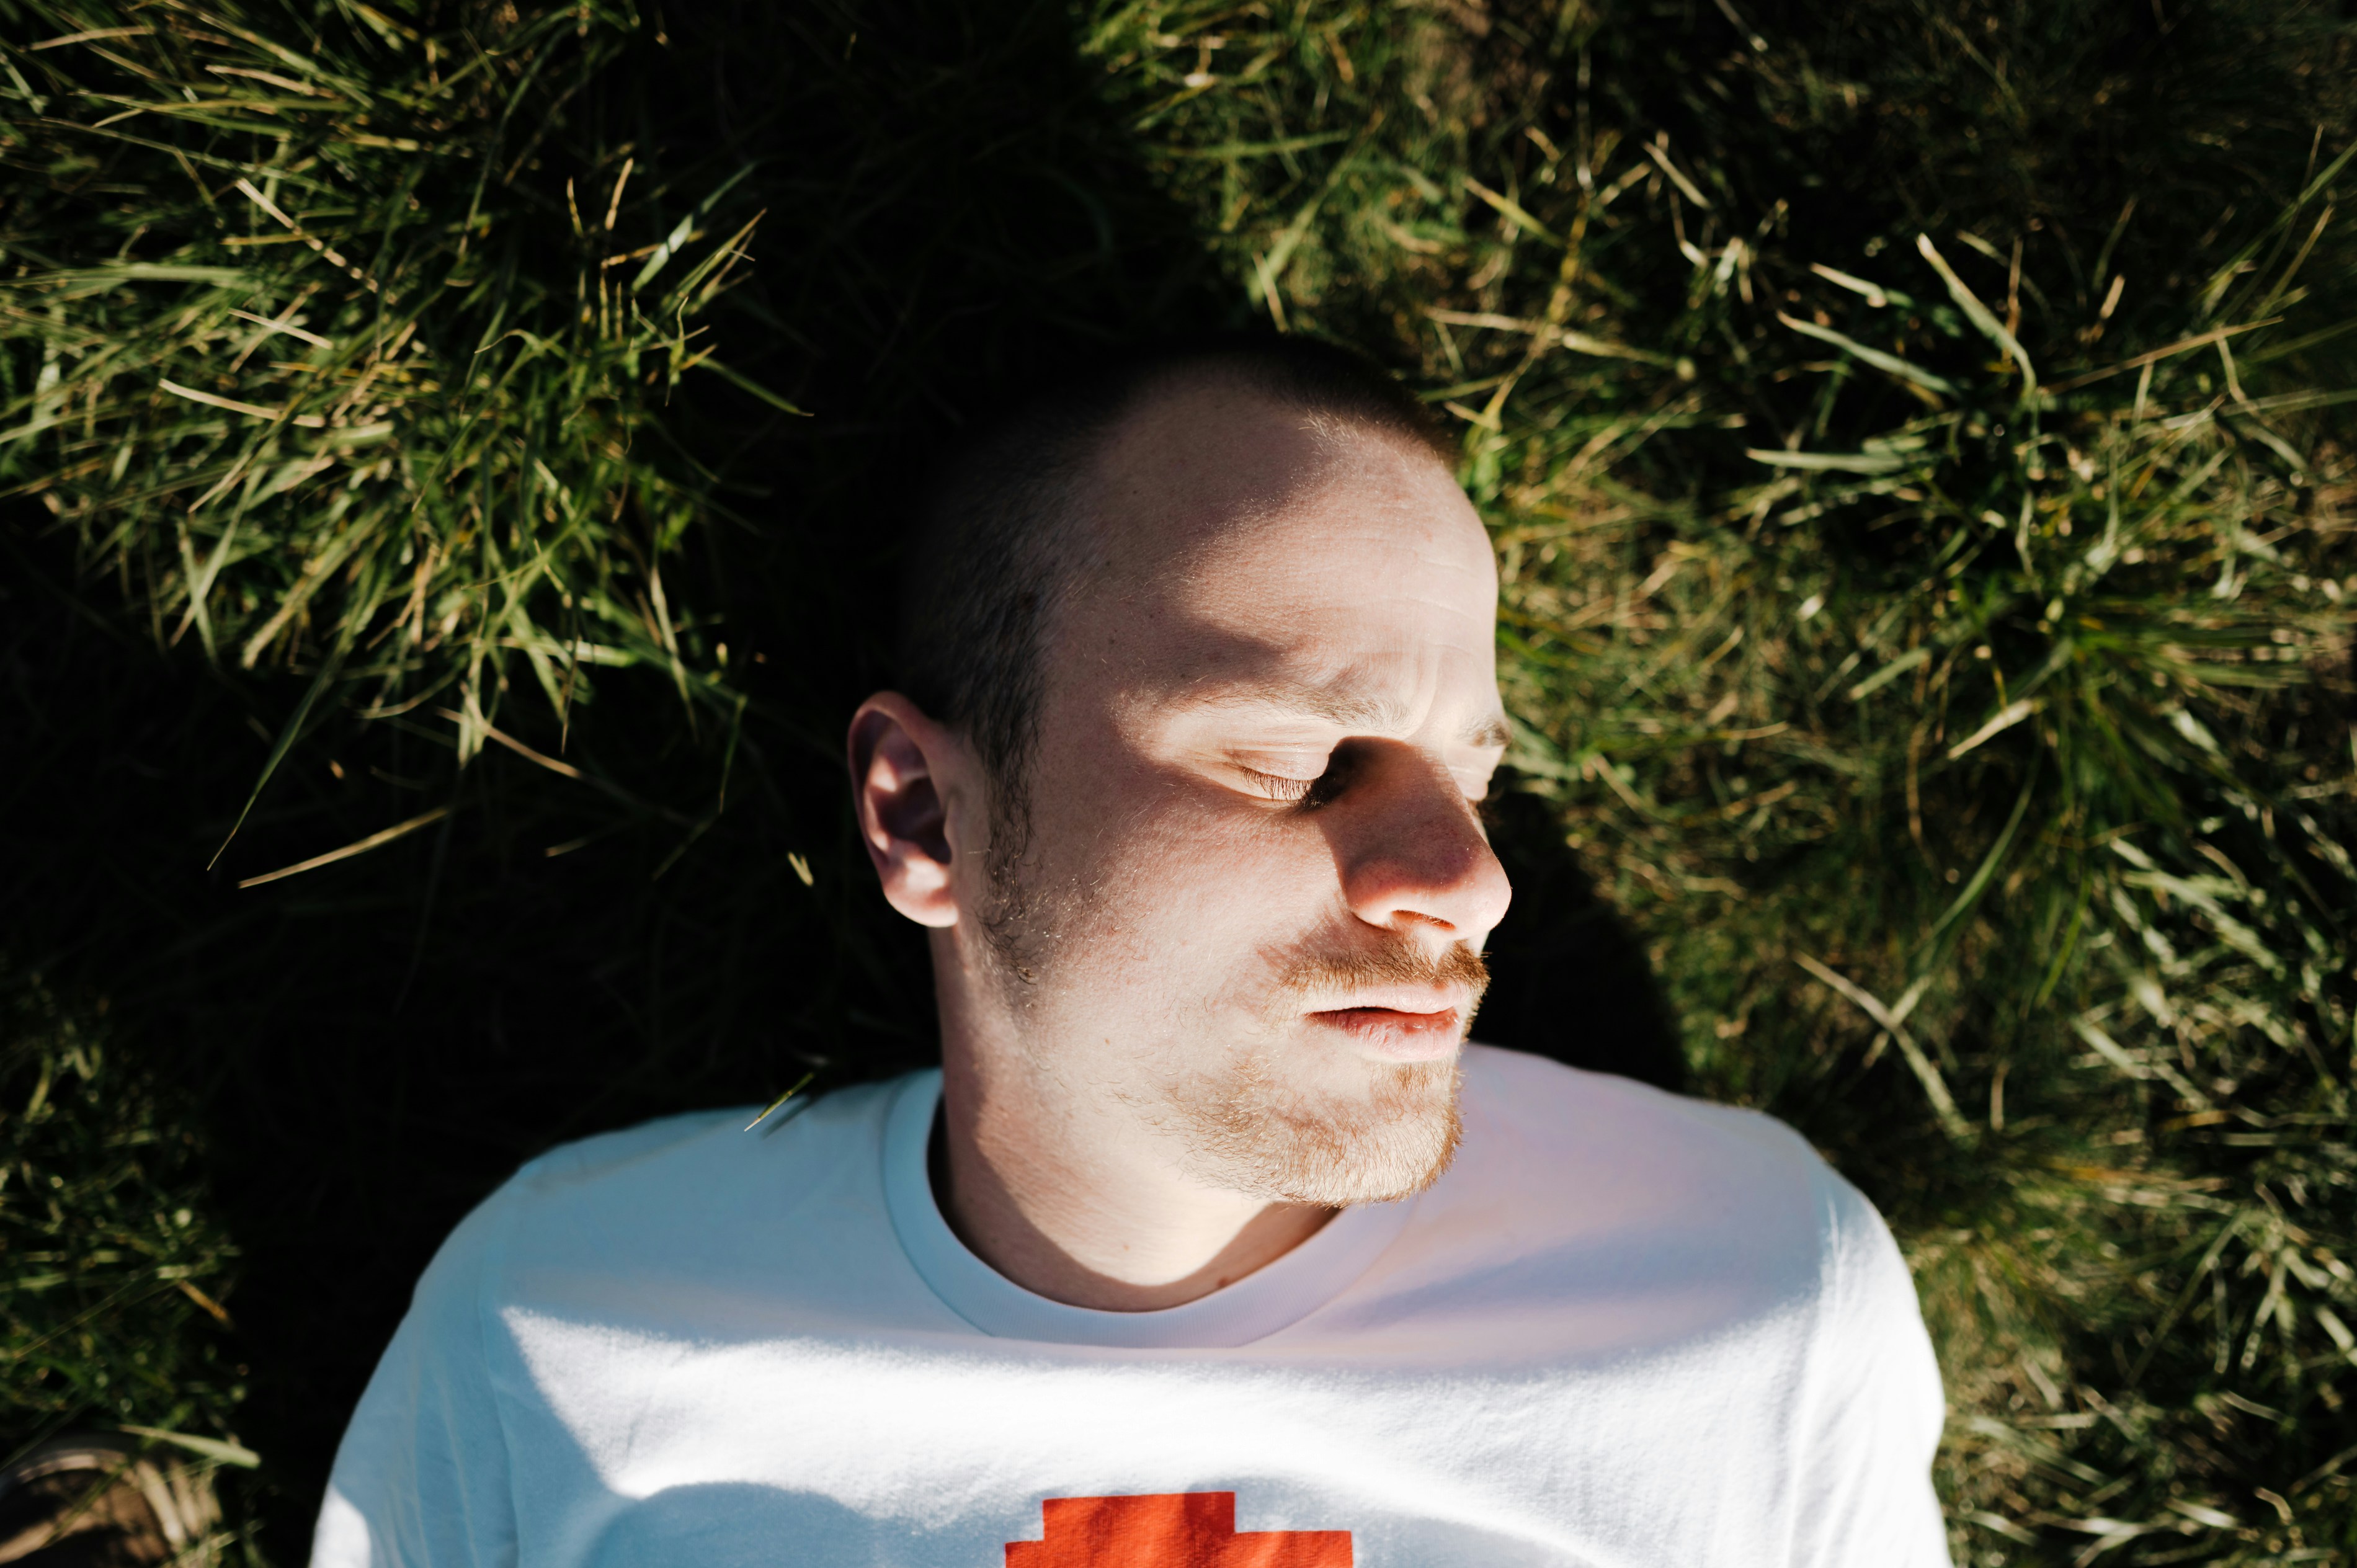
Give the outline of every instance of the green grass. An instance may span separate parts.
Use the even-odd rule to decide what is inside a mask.
[[[251,1465],[250,1453],[221,1444],[217,1434],[233,1430],[248,1369],[230,1364],[222,1341],[236,1255],[206,1190],[202,1142],[185,1116],[173,1114],[154,1078],[112,1047],[103,1008],[70,1009],[36,976],[12,967],[0,975],[0,1104],[6,1108],[0,1128],[0,1249],[12,1277],[0,1294],[0,1364],[9,1368],[7,1408],[13,1449],[78,1422],[135,1427],[175,1460]]]
[[[460,12],[420,27],[361,5],[330,8],[299,27],[268,9],[29,5],[16,20],[42,37],[22,52],[12,162],[27,176],[0,295],[18,341],[10,431],[17,493],[38,498],[79,541],[82,574],[119,579],[156,639],[248,670],[266,662],[308,678],[268,772],[323,698],[382,715],[449,713],[462,766],[494,731],[513,680],[563,715],[587,695],[583,667],[657,664],[686,697],[713,698],[710,671],[726,657],[667,601],[663,559],[716,505],[710,477],[671,447],[661,409],[686,374],[733,375],[697,321],[737,271],[759,217],[724,207],[734,179],[684,191],[601,135],[599,89],[631,31],[626,13],[565,9],[514,21]]]
[[[81,994],[114,996],[119,1045],[186,1090],[213,1173],[164,1195],[248,1254],[237,1316],[273,1326],[241,1413],[193,1372],[120,1407],[135,1358],[188,1366],[223,1330],[191,1305],[59,1360],[13,1429],[74,1415],[249,1436],[271,1552],[291,1555],[339,1410],[297,1410],[296,1383],[349,1393],[438,1229],[524,1153],[656,1110],[889,1069],[926,1052],[920,954],[864,895],[827,757],[839,715],[876,671],[898,476],[997,384],[1149,329],[1250,320],[1357,341],[1406,373],[1464,432],[1464,477],[1499,540],[1515,773],[1608,906],[1577,929],[1644,954],[1674,1020],[1691,1087],[1787,1116],[1884,1206],[1914,1263],[1953,1400],[1939,1475],[1961,1563],[2357,1561],[2352,859],[2357,252],[2347,241],[2352,25],[2324,5],[1469,5],[936,3],[919,23],[856,5],[549,11],[285,4],[0,6],[8,21],[3,484],[16,488],[13,669],[37,764],[9,803],[19,821],[79,812],[75,851],[10,840],[41,924],[9,940]],[[242,894],[230,885],[409,825],[407,836]],[[69,1295],[16,1285],[0,1308],[48,1335]],[[131,1094],[81,1113],[91,1128],[178,1125]],[[1568,1025],[1528,1042],[1584,1061],[1613,1053]],[[97,1248],[52,1266],[103,1295]],[[211,882],[199,873],[269,778]]]

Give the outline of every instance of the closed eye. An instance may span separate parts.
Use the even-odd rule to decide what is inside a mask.
[[[1319,780],[1271,773],[1245,768],[1242,769],[1258,789],[1272,800],[1284,802],[1298,802],[1308,798]]]
[[[1326,806],[1340,795],[1364,760],[1362,751],[1347,741],[1325,757],[1322,768],[1316,779],[1243,768],[1273,800],[1297,804],[1308,810]]]

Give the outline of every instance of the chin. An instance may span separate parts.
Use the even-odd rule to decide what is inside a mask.
[[[1279,1084],[1263,1072],[1239,1072],[1219,1081],[1197,1079],[1173,1096],[1172,1131],[1180,1138],[1189,1172],[1208,1185],[1269,1200],[1337,1207],[1396,1200],[1426,1189],[1449,1167],[1461,1137],[1456,1050],[1445,1059],[1377,1065],[1352,1088]]]

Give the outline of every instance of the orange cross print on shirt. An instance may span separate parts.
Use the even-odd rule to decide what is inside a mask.
[[[1006,1542],[1004,1568],[1352,1568],[1351,1535],[1347,1530],[1236,1532],[1234,1492],[1199,1493],[1049,1498],[1043,1501],[1044,1540]]]

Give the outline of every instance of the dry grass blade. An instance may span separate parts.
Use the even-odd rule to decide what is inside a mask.
[[[336,849],[264,874],[239,880],[240,888],[253,887],[344,861],[395,841],[451,814],[449,807],[437,807]]]

